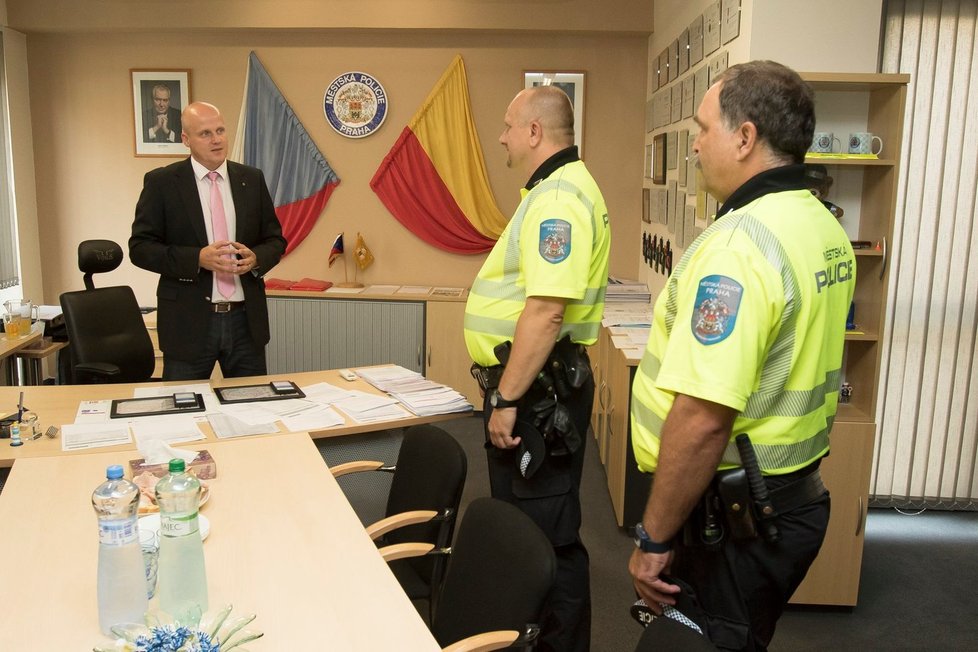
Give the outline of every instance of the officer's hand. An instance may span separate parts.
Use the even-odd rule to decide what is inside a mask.
[[[512,408],[493,409],[488,425],[488,429],[491,442],[496,447],[502,449],[512,449],[519,445],[521,438],[512,436],[513,429],[516,421],[517,409],[513,406]]]
[[[237,251],[237,268],[233,273],[241,275],[251,271],[257,264],[257,258],[254,252],[244,245],[238,242],[231,243]]]
[[[238,274],[239,261],[235,255],[236,251],[232,242],[228,241],[215,241],[215,242],[201,249],[199,254],[198,261],[200,267],[215,272],[221,272],[234,274]]]
[[[661,603],[675,605],[676,601],[673,596],[682,590],[679,586],[668,583],[659,578],[661,572],[668,572],[674,552],[660,553],[644,553],[636,548],[633,552],[629,562],[629,571],[633,578],[633,583],[636,591],[654,613],[660,616],[662,612]]]

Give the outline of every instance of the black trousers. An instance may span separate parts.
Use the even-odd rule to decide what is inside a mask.
[[[558,565],[556,581],[546,602],[541,620],[541,638],[537,649],[546,652],[587,652],[590,648],[590,620],[591,610],[588,553],[579,535],[581,520],[580,485],[594,395],[594,378],[590,378],[563,403],[568,407],[582,443],[572,455],[548,456],[543,464],[529,480],[522,478],[517,467],[517,449],[503,451],[492,446],[486,429],[486,447],[492,496],[514,504],[533,519],[553,543]],[[517,408],[519,416],[525,402],[531,402],[539,397],[532,389]],[[492,411],[487,395],[484,405],[484,423],[488,423]]]
[[[827,492],[822,498],[777,517],[775,523],[781,536],[778,542],[770,543],[761,538],[744,541],[725,541],[717,550],[677,543],[671,574],[691,585],[706,619],[706,632],[714,645],[723,650],[766,651],[774,634],[776,623],[789,599],[803,579],[821,546],[829,519],[830,501]]]

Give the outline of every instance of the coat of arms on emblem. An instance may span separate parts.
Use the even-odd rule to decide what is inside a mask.
[[[736,280],[720,275],[710,275],[701,279],[698,288],[691,321],[692,334],[700,343],[708,345],[718,343],[730,335],[734,328],[744,287]]]
[[[329,85],[324,97],[324,112],[329,123],[339,134],[352,138],[361,138],[367,136],[380,127],[386,117],[387,107],[387,95],[381,83],[368,74],[360,72],[350,72],[339,76]]]
[[[567,221],[558,219],[550,219],[541,223],[539,241],[539,252],[542,258],[552,263],[559,263],[567,258],[571,249],[571,225]]]

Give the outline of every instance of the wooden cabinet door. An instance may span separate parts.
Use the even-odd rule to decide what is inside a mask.
[[[462,393],[477,411],[483,409],[479,388],[469,371],[472,363],[465,346],[463,330],[465,303],[461,302],[429,301],[426,305],[425,327],[426,339],[426,349],[424,373],[431,380],[448,386]]]
[[[820,468],[823,480],[831,495],[831,514],[827,533],[820,552],[804,580],[790,600],[793,604],[809,604],[854,606],[857,600],[862,557],[867,503],[876,427],[874,423],[836,423],[830,436],[831,454],[823,460]]]

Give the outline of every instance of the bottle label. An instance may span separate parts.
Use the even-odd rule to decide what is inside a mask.
[[[167,515],[161,513],[161,527],[160,532],[161,536],[170,537],[179,537],[188,535],[198,531],[198,514],[196,511],[189,514],[175,514]]]
[[[125,545],[138,541],[137,518],[126,518],[128,519],[108,520],[103,520],[99,521],[99,542],[103,545]]]

